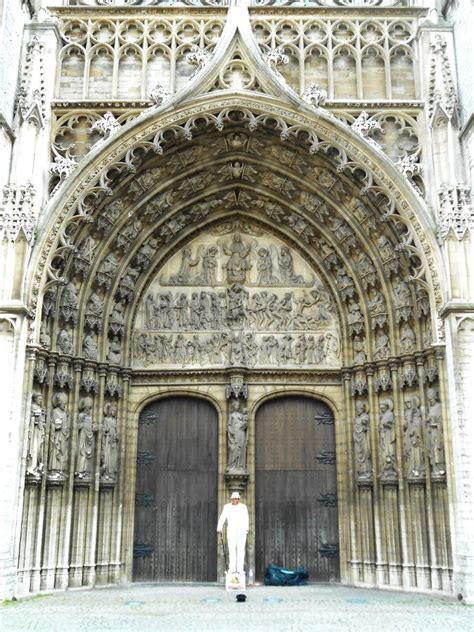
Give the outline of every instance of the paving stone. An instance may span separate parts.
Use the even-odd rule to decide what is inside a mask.
[[[455,632],[474,629],[474,609],[447,598],[429,595],[353,588],[334,585],[315,585],[286,588],[257,586],[248,589],[246,602],[238,604],[233,593],[226,593],[221,585],[162,585],[135,584],[122,587],[109,587],[92,590],[72,590],[7,603],[0,606],[0,626],[3,631],[54,632],[81,632],[105,630],[134,632],[173,631],[251,631],[260,630],[294,632],[313,630],[319,631],[392,632],[433,632],[444,631]]]

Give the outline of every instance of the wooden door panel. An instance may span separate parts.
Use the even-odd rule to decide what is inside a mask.
[[[210,404],[200,399],[188,397],[170,397],[151,404],[143,412],[140,418],[137,463],[137,473],[135,525],[134,581],[215,581],[217,554],[215,527],[217,520],[217,413]]]
[[[261,580],[267,565],[271,563],[290,568],[305,566],[309,571],[311,581],[332,581],[340,578],[337,554],[338,532],[336,497],[336,481],[334,427],[333,418],[327,406],[321,402],[305,397],[282,397],[266,403],[257,411],[256,428],[256,551],[257,575]]]

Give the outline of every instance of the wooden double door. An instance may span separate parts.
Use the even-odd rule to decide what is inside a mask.
[[[211,404],[199,398],[176,396],[158,400],[144,409],[139,418],[133,576],[135,581],[217,581],[217,493],[218,425],[217,412]],[[304,396],[285,396],[267,401],[258,409],[255,421],[256,485],[255,510],[256,576],[261,580],[268,563],[290,568],[303,566],[309,570],[311,581],[338,581],[339,575],[334,418],[330,410],[323,402]]]
[[[134,581],[217,581],[217,546],[216,535],[217,513],[217,446],[218,422],[216,409],[205,400],[192,397],[169,397],[152,403],[142,411],[139,421],[135,510],[134,556],[133,575]]]
[[[304,566],[309,572],[311,582],[339,581],[339,569],[338,524],[336,482],[335,439],[334,417],[327,404],[312,398],[301,396],[285,396],[270,400],[258,409],[255,422],[256,430],[256,577],[262,580],[267,564],[274,564],[292,569]]]

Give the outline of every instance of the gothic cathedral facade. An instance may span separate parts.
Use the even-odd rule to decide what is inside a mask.
[[[4,598],[51,590],[139,581],[222,581],[224,566],[216,535],[217,515],[230,493],[239,490],[251,513],[246,570],[260,580],[268,563],[308,569],[311,581],[444,593],[474,603],[474,214],[470,199],[474,168],[472,1],[447,0],[11,0],[1,4],[0,199],[1,274],[0,343],[2,368],[1,483],[0,594]]]

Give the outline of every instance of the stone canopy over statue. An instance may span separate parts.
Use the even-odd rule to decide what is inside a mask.
[[[137,315],[133,345],[133,367],[168,366],[172,367],[241,366],[340,367],[340,344],[339,327],[330,293],[297,252],[273,236],[252,229],[246,225],[244,230],[237,222],[219,227],[212,232],[204,233],[176,253],[157,276],[144,294]]]

